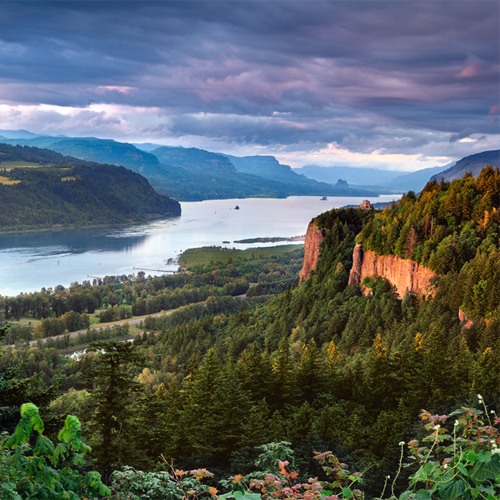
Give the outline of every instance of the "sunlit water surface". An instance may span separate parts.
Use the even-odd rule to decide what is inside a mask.
[[[112,227],[21,233],[0,235],[0,294],[10,296],[60,285],[66,286],[75,281],[81,282],[96,277],[137,273],[138,268],[165,270],[176,270],[179,265],[166,263],[169,258],[176,259],[184,249],[213,245],[240,249],[258,246],[272,246],[272,244],[235,244],[234,240],[262,237],[291,237],[305,234],[308,224],[312,218],[328,210],[348,205],[359,205],[364,198],[358,197],[330,197],[326,202],[315,196],[305,197],[290,197],[286,199],[256,199],[212,200],[200,202],[182,202],[182,216],[173,218],[157,220],[138,225]],[[397,197],[392,194],[370,199],[373,203],[389,201]],[[162,273],[146,272],[153,275]]]

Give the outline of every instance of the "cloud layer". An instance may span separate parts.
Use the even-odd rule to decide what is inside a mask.
[[[26,129],[38,133],[105,137],[120,140],[200,147],[236,154],[273,154],[295,166],[304,164],[373,166],[413,170],[445,163],[479,151],[498,148],[500,136],[499,112],[500,78],[499,31],[499,5],[496,0],[400,1],[223,1],[179,2],[0,2],[0,129]]]

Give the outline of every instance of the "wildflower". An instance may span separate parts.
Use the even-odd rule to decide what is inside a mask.
[[[443,467],[444,469],[448,469],[449,466],[448,463],[444,464]]]
[[[217,489],[214,487],[210,487],[209,490],[212,495],[216,495],[217,493]]]
[[[490,414],[495,414],[494,410],[490,410]]]
[[[402,446],[406,444],[404,443],[406,442],[402,441],[400,443],[399,441],[399,446]]]
[[[479,393],[477,396],[480,404],[481,403],[483,402],[483,398]]]
[[[387,475],[386,478],[389,479],[390,479],[390,475]]]
[[[456,428],[459,424],[459,421],[457,420],[455,420],[454,425]]]
[[[243,478],[244,477],[240,474],[238,475],[236,475],[233,480],[234,483],[239,483]]]
[[[433,426],[434,430],[438,431],[438,430],[442,427],[438,424]]]
[[[497,447],[495,448],[490,452],[493,454],[500,454],[500,448]]]

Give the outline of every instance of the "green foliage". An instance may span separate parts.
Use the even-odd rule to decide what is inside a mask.
[[[69,467],[68,461],[71,457],[73,465],[84,465],[84,454],[91,449],[81,441],[81,424],[75,416],[68,416],[58,438],[63,441],[56,446],[43,434],[44,426],[36,406],[30,403],[24,403],[21,408],[21,419],[13,434],[9,436],[4,433],[0,439],[0,466],[2,481],[0,485],[0,497],[6,500],[20,500],[24,498],[41,498],[77,500],[81,498],[92,498],[103,497],[111,492],[102,482],[100,475],[93,470],[85,475]],[[37,433],[36,439],[31,438],[33,432]]]
[[[42,149],[15,147],[0,143],[0,151],[15,159],[29,158],[43,164],[38,168],[17,168],[5,173],[10,179],[22,181],[14,185],[0,185],[0,197],[2,201],[0,209],[0,230],[19,230],[48,227],[55,224],[84,226],[102,224],[125,223],[134,220],[145,220],[146,213],[155,213],[165,215],[180,215],[180,203],[156,193],[145,178],[122,167],[95,164],[53,153],[48,155]]]
[[[211,473],[205,469],[185,471],[171,467],[171,472],[146,472],[135,470],[130,467],[124,467],[122,471],[115,471],[112,476],[111,493],[108,500],[194,500],[200,498],[217,498],[215,487],[210,487],[202,483],[203,479],[214,477]]]
[[[0,430],[11,432],[15,427],[20,406],[27,400],[35,403],[45,409],[56,396],[57,386],[57,381],[52,385],[46,385],[43,389],[40,375],[35,373],[27,377],[22,376],[23,365],[16,359],[8,359],[4,352],[0,352]],[[32,403],[27,403],[28,406],[23,405],[23,411],[29,419],[33,415],[33,421],[30,425],[34,425],[38,428],[41,424],[35,419],[38,414],[38,408],[35,416]],[[9,326],[0,328],[0,338],[7,334]],[[25,432],[30,432],[27,426]]]
[[[500,174],[498,168],[487,166],[475,179],[469,174],[450,183],[429,182],[418,197],[409,193],[403,196],[401,201],[366,221],[356,241],[368,249],[383,255],[396,255],[405,259],[411,259],[431,269],[440,275],[454,274],[448,279],[453,280],[454,295],[452,300],[471,318],[489,318],[500,304],[499,282],[500,270],[500,195]]]
[[[92,366],[87,375],[93,386],[91,396],[95,403],[95,411],[90,421],[93,431],[93,440],[94,450],[93,455],[98,463],[108,468],[111,463],[123,462],[135,455],[129,444],[131,437],[131,396],[138,388],[138,384],[131,373],[126,370],[126,365],[143,365],[144,359],[136,353],[132,344],[128,342],[109,341],[109,342],[95,342],[87,349],[95,354]]]

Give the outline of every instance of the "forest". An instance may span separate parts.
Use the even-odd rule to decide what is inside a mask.
[[[156,193],[145,178],[123,167],[97,164],[63,156],[51,151],[35,148],[0,144],[0,231],[21,230],[73,225],[78,226],[101,225],[133,222],[146,220],[148,214],[167,216],[180,216],[180,204],[176,201]],[[25,166],[26,161],[31,165]]]
[[[500,438],[498,434],[500,407],[500,316],[499,301],[500,189],[498,168],[486,167],[476,179],[469,175],[449,183],[429,183],[418,196],[410,192],[385,211],[344,209],[322,213],[313,221],[323,232],[319,263],[309,279],[297,286],[298,269],[293,256],[281,265],[289,270],[282,273],[261,262],[252,270],[252,260],[193,266],[191,275],[148,279],[142,275],[136,282],[96,283],[73,288],[82,297],[79,314],[90,314],[89,303],[117,305],[125,300],[145,312],[152,311],[176,294],[221,288],[242,291],[251,282],[266,284],[266,274],[280,273],[279,285],[249,299],[236,299],[227,295],[200,295],[205,304],[191,303],[177,319],[165,315],[144,320],[144,335],[137,335],[132,343],[113,341],[92,343],[85,354],[69,359],[46,345],[4,347],[1,356],[0,425],[21,443],[19,431],[14,432],[21,403],[33,403],[22,415],[23,426],[38,425],[38,408],[49,440],[55,441],[60,427],[73,428],[69,416],[77,417],[78,431],[90,446],[77,482],[86,494],[111,498],[307,498],[494,499],[500,496]],[[383,277],[372,276],[359,286],[347,284],[355,244],[385,255],[392,254],[424,264],[437,272],[431,295],[404,294],[402,298]],[[57,290],[40,297],[54,317],[67,314],[72,307],[72,291]],[[17,307],[31,315],[36,308],[25,296],[5,300],[6,316],[13,317]],[[102,489],[92,493],[85,475],[91,469],[99,471]],[[471,322],[460,321],[459,311],[464,311]],[[34,448],[28,456],[41,456]]]

